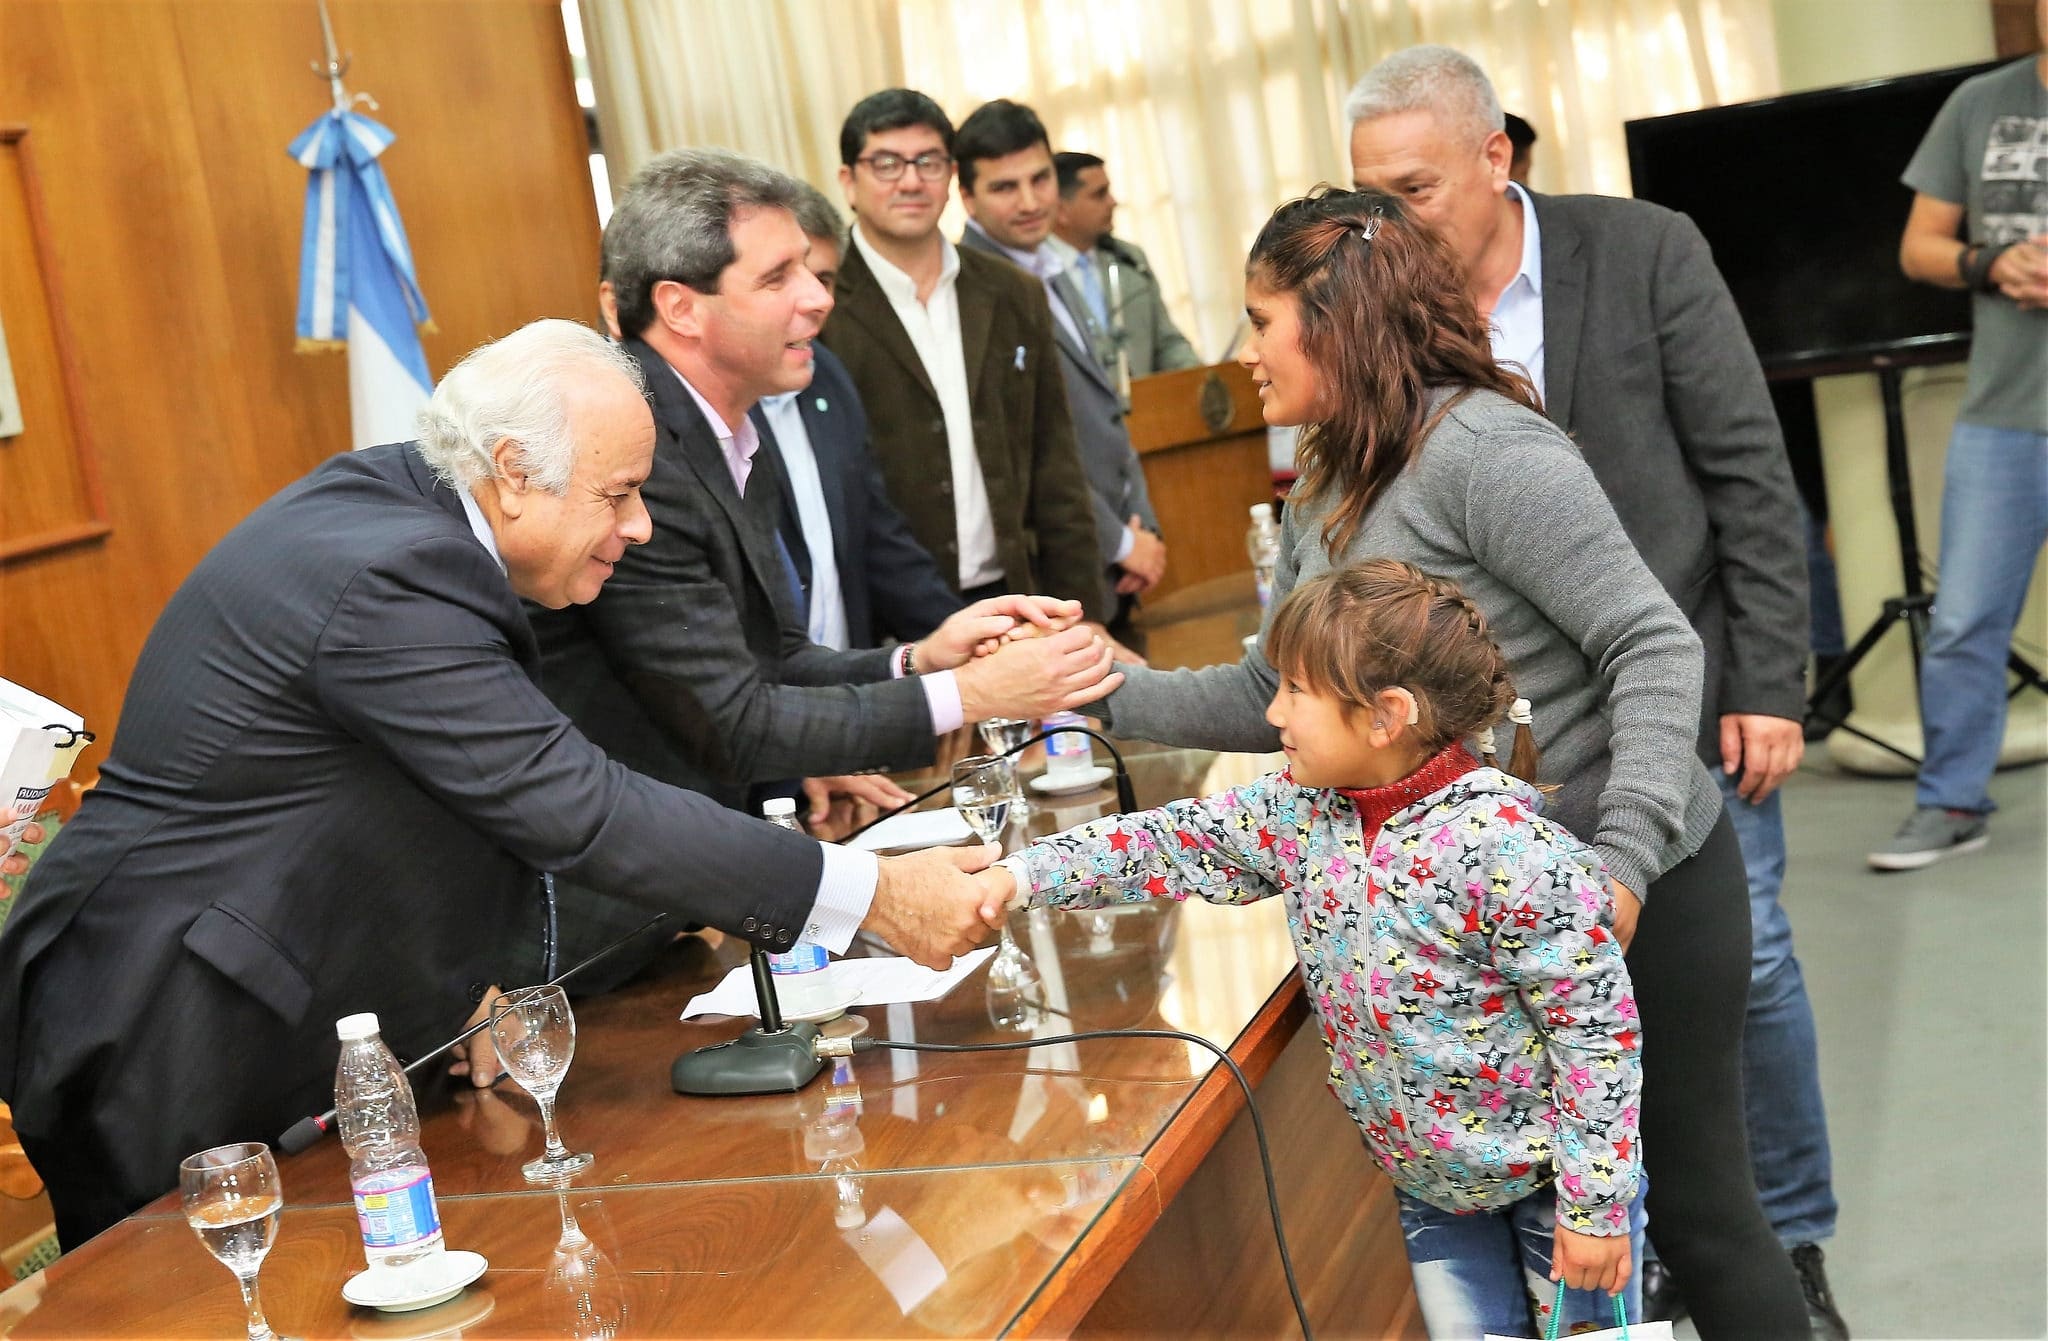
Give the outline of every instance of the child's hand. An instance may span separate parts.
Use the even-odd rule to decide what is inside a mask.
[[[1631,1274],[1630,1238],[1625,1235],[1602,1237],[1579,1234],[1559,1224],[1555,1231],[1551,1280],[1562,1280],[1573,1289],[1601,1289],[1612,1295],[1620,1295]]]
[[[1016,901],[1017,884],[1009,869],[1000,865],[993,865],[974,876],[982,892],[980,917],[991,927],[999,930],[1006,919],[1012,902]]]

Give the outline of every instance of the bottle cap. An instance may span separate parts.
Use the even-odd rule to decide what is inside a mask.
[[[355,1041],[378,1035],[380,1031],[378,1016],[374,1013],[360,1013],[341,1018],[336,1024],[337,1037],[343,1041]]]
[[[795,804],[792,797],[769,797],[762,803],[762,813],[764,817],[773,818],[795,815]]]
[[[1268,503],[1259,503],[1250,506],[1249,512],[1252,517],[1259,520],[1272,520],[1272,505]]]

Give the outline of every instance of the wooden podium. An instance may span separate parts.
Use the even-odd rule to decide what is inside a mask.
[[[1132,406],[1125,425],[1139,457],[1169,553],[1166,578],[1144,598],[1148,605],[1188,587],[1251,568],[1244,542],[1250,505],[1273,499],[1266,427],[1250,372],[1233,362],[1160,374],[1135,380],[1131,386]]]

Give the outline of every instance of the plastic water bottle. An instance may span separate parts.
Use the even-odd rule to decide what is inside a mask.
[[[827,951],[821,946],[799,939],[789,950],[768,956],[778,1000],[790,1013],[808,1013],[821,995],[822,985],[819,976],[830,962]],[[794,799],[787,797],[772,797],[763,802],[762,816],[767,823],[799,833],[803,831],[796,817]]]
[[[1050,789],[1079,782],[1093,766],[1091,737],[1077,732],[1064,731],[1059,728],[1086,726],[1086,720],[1081,713],[1064,710],[1042,719],[1042,730],[1059,732],[1048,737],[1045,743],[1047,764],[1044,786]]]
[[[1250,506],[1251,523],[1246,538],[1247,550],[1252,563],[1256,581],[1258,597],[1262,610],[1269,606],[1273,595],[1274,576],[1280,545],[1280,535],[1270,502]]]
[[[412,1088],[396,1058],[382,1042],[375,1013],[348,1016],[336,1022],[341,1048],[336,1074],[336,1106],[342,1142],[351,1158],[350,1182],[368,1267],[378,1271],[431,1272],[445,1251],[429,1165],[419,1143],[420,1126]]]

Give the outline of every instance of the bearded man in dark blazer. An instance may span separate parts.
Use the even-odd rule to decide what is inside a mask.
[[[1079,601],[1098,625],[1107,611],[1089,489],[1080,464],[1046,298],[1036,281],[998,258],[958,249],[938,227],[952,177],[952,124],[934,101],[912,90],[892,89],[861,100],[842,125],[840,179],[857,221],[838,277],[837,304],[821,335],[852,376],[868,415],[871,438],[891,497],[947,577],[969,599],[1009,592],[1032,592]]]
[[[1747,866],[1754,948],[1748,1015],[1741,1050],[1757,1186],[1766,1215],[1799,1271],[1813,1325],[1825,1336],[1847,1336],[1830,1296],[1817,1242],[1832,1235],[1836,1214],[1812,1012],[1778,893],[1786,856],[1777,787],[1801,759],[1808,609],[1802,531],[1781,431],[1753,347],[1701,233],[1686,217],[1646,202],[1599,196],[1545,196],[1510,182],[1512,149],[1497,96],[1479,65],[1450,47],[1422,46],[1392,54],[1362,77],[1346,102],[1354,183],[1392,193],[1441,233],[1464,262],[1470,296],[1493,324],[1495,358],[1527,372],[1549,416],[1575,440],[1641,555],[1700,635],[1707,657],[1700,752],[1716,770]],[[1731,1297],[1725,1279],[1679,1281],[1698,1296],[1703,1329],[1757,1304]],[[1658,1184],[1651,1184],[1652,1243],[1661,1216],[1672,1243],[1695,1216],[1660,1212]],[[1658,1302],[1657,1277],[1646,1273],[1648,1303]]]
[[[175,1185],[180,1157],[228,1141],[265,1141],[329,1105],[339,1017],[372,1010],[400,1057],[422,1056],[457,1031],[494,985],[533,983],[555,970],[540,952],[545,870],[780,951],[803,934],[839,950],[864,925],[919,960],[941,966],[987,933],[966,874],[994,852],[953,850],[880,861],[743,818],[704,798],[630,772],[581,735],[537,689],[538,652],[520,598],[554,609],[590,601],[651,527],[640,496],[656,438],[637,363],[582,326],[547,320],[475,352],[444,377],[421,420],[421,440],[334,458],[265,504],[215,546],[173,596],[142,650],[101,779],[34,868],[0,939],[0,1086],[31,1162],[49,1186],[61,1241],[69,1249]]]

